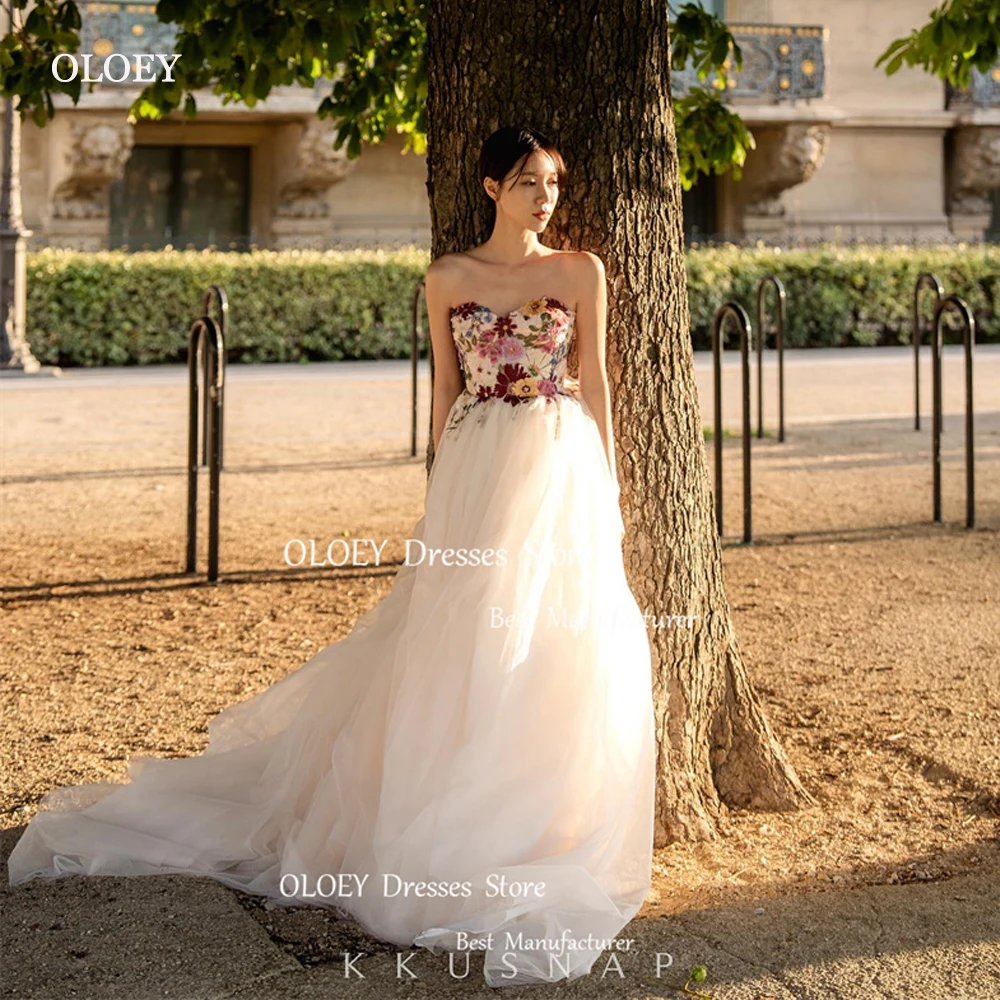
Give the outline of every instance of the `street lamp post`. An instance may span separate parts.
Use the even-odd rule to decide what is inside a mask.
[[[31,351],[25,335],[26,282],[26,252],[25,239],[33,233],[23,228],[20,179],[20,114],[15,111],[13,98],[8,96],[5,100],[3,146],[4,145],[2,186],[0,190],[0,369],[14,369],[29,373],[39,372],[41,365]]]

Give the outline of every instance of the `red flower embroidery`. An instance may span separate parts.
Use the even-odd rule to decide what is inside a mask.
[[[512,386],[521,380],[529,378],[529,374],[521,364],[505,364],[500,367],[497,374],[495,393],[496,397],[516,405],[521,402],[521,398],[511,392]]]

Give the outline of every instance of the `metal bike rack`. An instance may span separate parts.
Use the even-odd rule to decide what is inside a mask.
[[[224,345],[228,335],[228,318],[229,312],[227,296],[221,286],[212,285],[206,291],[203,297],[202,315],[206,316],[210,315],[210,308],[213,297],[218,304],[218,318],[217,325]],[[203,408],[203,426],[209,427],[209,394],[205,393]],[[207,434],[203,440],[201,459],[201,466],[208,466],[208,445]],[[209,385],[211,381],[209,374],[209,354],[204,352],[204,384]],[[224,464],[224,436],[220,422],[220,445],[219,457],[220,469]],[[219,369],[224,382],[225,351],[223,351]],[[201,345],[199,341],[199,353],[201,353]],[[220,421],[223,417],[220,411]]]
[[[763,419],[763,381],[762,376],[765,333],[764,316],[764,296],[768,283],[774,287],[778,296],[778,320],[776,330],[776,347],[778,358],[778,395],[779,425],[778,442],[785,442],[784,417],[783,339],[786,310],[786,296],[784,286],[774,274],[767,274],[758,282],[756,299],[757,357],[758,438],[764,438]]]
[[[186,573],[196,572],[199,410],[198,372],[203,367],[205,386],[205,402],[202,438],[205,445],[209,476],[208,581],[215,582],[218,577],[220,475],[222,464],[222,435],[225,344],[220,328],[207,313],[195,321],[190,329],[188,349],[189,413]],[[204,367],[200,364],[204,356]]]
[[[736,319],[739,328],[741,360],[742,392],[743,505],[743,542],[752,542],[751,515],[751,458],[750,435],[750,387],[748,342],[752,335],[752,325],[746,310],[737,302],[731,301],[722,305],[715,314],[712,332],[712,345],[714,388],[714,441],[716,512],[717,531],[721,538],[723,531],[722,418],[721,357],[725,336],[721,331],[726,318],[731,315]]]
[[[941,523],[941,460],[940,437],[942,430],[942,330],[944,314],[949,307],[955,307],[963,322],[963,338],[965,361],[965,452],[966,474],[966,528],[973,528],[975,521],[974,461],[973,419],[974,415],[973,398],[973,347],[975,340],[975,321],[971,310],[966,302],[958,295],[950,295],[941,300],[936,307],[932,327],[932,363],[933,397],[932,432],[933,499],[934,521]]]
[[[939,306],[944,294],[944,289],[938,277],[933,272],[922,272],[918,277],[915,283],[913,295],[913,318],[912,339],[914,350],[914,389],[915,415],[914,430],[920,430],[920,390],[919,355],[921,344],[921,331],[919,303],[921,289],[926,283],[935,293],[935,310]]]
[[[410,353],[411,360],[411,457],[415,457],[417,453],[417,421],[418,363],[419,347],[421,336],[421,301],[424,289],[424,281],[420,281],[414,291],[412,305]]]

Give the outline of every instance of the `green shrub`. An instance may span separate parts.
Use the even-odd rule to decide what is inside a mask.
[[[1000,318],[997,314],[997,301],[1000,294],[1000,246],[990,245],[925,248],[829,245],[807,250],[750,249],[733,247],[690,250],[686,256],[693,345],[695,350],[710,350],[714,311],[727,299],[736,298],[756,323],[756,291],[759,281],[770,272],[783,283],[786,295],[785,347],[810,347],[896,345],[911,344],[913,284],[923,271],[936,273],[947,295],[956,294],[966,300],[976,319],[976,342],[1000,342]],[[923,342],[927,342],[934,297],[926,288],[921,294]],[[961,343],[961,332],[953,309],[945,320],[944,343]],[[769,287],[765,299],[766,324],[772,328],[777,314],[777,294]],[[727,346],[738,343],[735,333],[727,334]],[[736,330],[729,319],[727,329]]]
[[[427,265],[426,251],[258,251],[251,254],[186,251],[84,253],[44,249],[28,255],[27,335],[35,356],[45,363],[64,365],[142,365],[186,360],[189,328],[201,313],[204,292],[212,283],[223,287],[230,305],[226,341],[229,362],[275,362],[408,357],[413,292]]]
[[[411,248],[394,251],[256,251],[250,254],[188,251],[86,253],[45,249],[28,254],[27,333],[34,355],[44,363],[68,366],[141,365],[185,361],[189,327],[200,313],[204,289],[215,283],[225,289],[231,306],[226,355],[230,362],[275,362],[408,357],[413,292],[430,259],[426,250]],[[709,350],[713,315],[722,302],[736,297],[754,320],[757,284],[766,273],[774,273],[785,285],[787,300],[785,342],[788,347],[901,344],[910,343],[913,283],[921,270],[935,271],[947,291],[963,296],[975,313],[978,342],[1000,341],[997,307],[1000,248],[991,246],[920,249],[869,246],[846,248],[829,245],[819,249],[787,251],[730,247],[688,250],[686,260],[693,347]],[[768,315],[774,316],[775,294],[767,292]],[[929,316],[932,298],[925,292],[924,314]]]

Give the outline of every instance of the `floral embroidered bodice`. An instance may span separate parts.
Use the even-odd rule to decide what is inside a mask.
[[[543,296],[505,314],[497,314],[487,307],[471,300],[450,310],[451,329],[465,385],[464,392],[478,402],[496,399],[515,405],[540,396],[550,402],[558,395],[571,395],[566,376],[566,361],[573,337],[575,313],[556,298]]]

